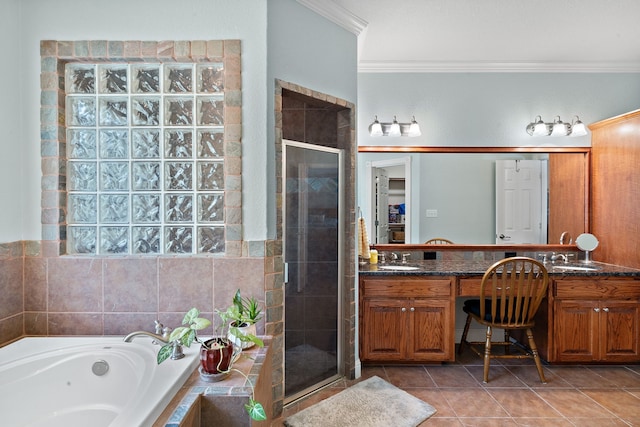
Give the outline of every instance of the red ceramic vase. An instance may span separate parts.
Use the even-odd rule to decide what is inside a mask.
[[[201,346],[200,353],[200,362],[203,372],[207,374],[217,374],[228,371],[233,358],[233,344],[226,340],[219,338],[214,338],[205,342],[205,344],[208,348]]]

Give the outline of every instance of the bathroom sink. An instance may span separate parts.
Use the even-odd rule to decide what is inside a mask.
[[[396,265],[382,265],[384,266],[379,266],[378,268],[383,270],[400,271],[414,271],[419,269],[419,267],[412,266]]]
[[[600,269],[599,268],[591,266],[575,265],[555,265],[552,267],[553,271],[586,271],[584,272],[591,271],[597,271]]]

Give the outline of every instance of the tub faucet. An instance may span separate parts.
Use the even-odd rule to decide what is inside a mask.
[[[146,331],[136,331],[131,333],[130,333],[124,338],[124,342],[132,342],[135,337],[140,336],[145,336],[153,338],[156,341],[160,343],[167,344],[169,343],[168,338],[163,337],[163,336]]]
[[[157,335],[161,335],[165,341],[168,340],[172,329],[169,327],[164,327],[164,325],[157,320],[154,321],[155,325],[155,332]]]
[[[145,336],[153,338],[155,344],[156,343],[169,344],[169,342],[168,337],[164,337],[150,332],[144,331],[136,331],[131,333],[124,337],[124,342],[132,342],[135,337],[140,336]],[[170,343],[172,347],[172,353],[170,357],[171,359],[176,360],[183,358],[184,354],[179,340],[175,340]]]

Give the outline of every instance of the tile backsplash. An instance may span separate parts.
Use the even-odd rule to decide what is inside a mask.
[[[227,308],[236,289],[242,289],[243,294],[255,296],[265,302],[274,300],[265,287],[265,282],[273,272],[269,266],[274,263],[263,256],[238,257],[176,256],[142,257],[138,256],[108,257],[47,257],[24,255],[25,242],[15,242],[0,245],[0,346],[26,335],[44,336],[59,335],[125,335],[134,330],[153,330],[156,318],[166,326],[175,327],[180,324],[184,312],[195,306],[211,319],[214,308]],[[259,325],[259,333],[265,333],[265,323]]]

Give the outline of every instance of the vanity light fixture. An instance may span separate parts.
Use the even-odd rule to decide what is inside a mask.
[[[410,123],[399,123],[396,118],[396,116],[394,116],[393,122],[379,122],[377,116],[375,116],[375,120],[370,124],[369,129],[370,136],[376,137],[379,136],[403,136],[414,137],[422,135],[420,128],[414,116]]]
[[[565,136],[569,134],[570,132],[568,125],[569,127],[569,125],[563,122],[560,118],[560,116],[556,116],[556,119],[554,119],[550,136],[556,137],[561,136]]]
[[[569,136],[583,136],[587,134],[587,132],[586,127],[582,121],[581,122],[579,118],[576,114],[574,122],[573,120],[571,126],[571,135]]]
[[[582,136],[587,134],[586,126],[580,120],[577,114],[571,124],[563,122],[560,118],[560,116],[557,116],[552,123],[545,123],[540,116],[536,116],[533,122],[529,123],[526,128],[526,132],[531,136]]]
[[[381,124],[378,120],[377,116],[375,116],[375,120],[374,121],[369,127],[369,132],[371,136],[383,136],[383,129]]]

